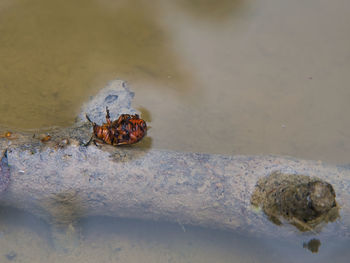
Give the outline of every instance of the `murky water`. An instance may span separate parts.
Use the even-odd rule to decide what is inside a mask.
[[[303,247],[303,243],[307,242],[315,236],[309,234],[295,239],[271,239],[253,238],[242,235],[194,227],[185,227],[180,225],[146,222],[135,220],[116,219],[103,217],[97,217],[81,220],[77,225],[75,230],[77,237],[73,242],[55,244],[50,226],[29,214],[12,209],[1,209],[0,216],[0,254],[1,262],[69,262],[76,263],[85,262],[89,263],[99,262],[103,263],[114,262],[134,263],[139,262],[177,262],[181,263],[198,262],[237,262],[241,263],[260,262],[284,262],[288,263],[303,262],[347,262],[350,254],[348,249],[350,242],[339,242],[335,240],[329,240],[322,242],[318,253],[312,253]]]
[[[328,1],[324,0],[295,1],[261,0],[190,0],[147,1],[141,0],[75,0],[69,1],[47,0],[1,0],[0,8],[0,123],[14,129],[34,129],[53,126],[67,126],[72,124],[81,104],[113,78],[126,79],[136,93],[134,106],[142,112],[152,127],[148,134],[152,139],[152,147],[188,151],[230,154],[280,154],[335,163],[348,164],[350,148],[350,88],[350,69],[349,0]],[[5,221],[0,239],[2,260],[18,262],[49,262],[60,262],[64,258],[66,262],[264,262],[278,261],[285,254],[283,262],[294,262],[288,257],[300,255],[301,261],[326,261],[336,255],[338,262],[346,262],[346,244],[341,243],[337,249],[329,243],[322,243],[320,252],[316,256],[305,250],[299,242],[280,244],[249,240],[229,234],[200,229],[190,229],[185,232],[178,226],[149,225],[145,223],[108,221],[108,228],[101,229],[105,219],[91,219],[91,223],[78,226],[84,234],[74,252],[62,255],[53,251],[47,243],[49,232],[37,219],[12,223]],[[4,212],[4,217],[14,218],[13,214]]]

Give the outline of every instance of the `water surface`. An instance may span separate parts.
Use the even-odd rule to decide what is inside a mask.
[[[336,163],[349,163],[350,139],[350,121],[348,117],[350,110],[349,68],[350,40],[348,29],[350,3],[345,0],[328,1],[322,0],[299,1],[253,0],[215,1],[211,0],[167,1],[118,0],[76,0],[65,3],[57,0],[3,0],[0,5],[0,79],[0,122],[10,127],[28,129],[32,128],[71,125],[82,102],[95,93],[111,79],[118,78],[128,81],[136,94],[134,106],[147,109],[152,118],[150,135],[156,148],[229,154],[281,154]]]
[[[128,81],[132,90],[136,92],[134,105],[150,123],[151,129],[148,134],[152,139],[152,147],[185,151],[231,154],[281,154],[339,164],[349,164],[350,140],[350,88],[350,51],[349,18],[350,2],[346,0],[311,0],[307,1],[267,0],[190,0],[157,1],[133,0],[75,0],[69,1],[47,0],[1,0],[0,8],[0,123],[10,129],[33,129],[72,125],[82,103],[113,79],[118,78]],[[184,232],[181,226],[141,223],[136,221],[114,223],[113,219],[93,219],[82,222],[78,229],[83,232],[76,250],[62,255],[49,246],[50,228],[36,219],[10,223],[15,216],[5,208],[3,214],[0,259],[17,262],[82,262],[269,262],[277,261],[324,262],[337,258],[336,262],[347,262],[349,242],[321,240],[320,252],[315,255],[302,247],[302,237],[289,241],[269,241],[245,238],[234,234],[191,228]],[[104,220],[110,220],[107,229],[103,230]]]

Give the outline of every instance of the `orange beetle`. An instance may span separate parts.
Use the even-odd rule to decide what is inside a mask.
[[[96,145],[96,141],[116,146],[119,145],[133,144],[139,141],[146,135],[147,131],[147,126],[145,121],[139,118],[138,114],[132,115],[128,114],[124,114],[120,115],[118,119],[111,122],[108,107],[106,107],[106,119],[107,123],[103,123],[101,126],[91,121],[87,114],[86,116],[87,120],[92,124],[93,128],[93,135],[90,139],[86,146],[90,144],[92,140]]]

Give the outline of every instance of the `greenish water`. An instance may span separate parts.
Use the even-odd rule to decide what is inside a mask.
[[[190,0],[157,1],[135,0],[74,0],[70,1],[46,0],[1,0],[0,8],[0,123],[10,129],[35,129],[54,126],[68,126],[72,124],[81,104],[111,80],[117,78],[128,81],[132,90],[136,93],[134,105],[150,123],[151,128],[148,134],[152,139],[152,147],[176,150],[228,154],[280,154],[334,163],[349,164],[350,140],[350,106],[349,71],[350,37],[348,33],[350,2],[346,0],[279,1],[275,0]],[[320,253],[314,254],[302,247],[302,243],[313,237],[297,237],[293,240],[262,240],[239,236],[235,234],[186,227],[186,232],[179,226],[98,218],[87,219],[79,224],[77,232],[82,233],[74,250],[63,254],[55,250],[50,244],[50,228],[34,217],[18,212],[3,209],[0,240],[0,262],[151,262],[329,262],[347,262],[349,241],[321,240]]]

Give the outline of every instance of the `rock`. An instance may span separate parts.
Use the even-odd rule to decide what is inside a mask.
[[[10,169],[8,165],[7,152],[8,151],[5,151],[2,158],[1,157],[0,166],[0,193],[7,189],[8,185],[9,187],[10,179]]]
[[[17,139],[0,138],[0,148],[4,154],[1,165],[0,178],[1,204],[29,211],[61,229],[74,229],[74,223],[78,218],[95,215],[168,221],[184,225],[188,224],[235,231],[246,231],[254,234],[287,236],[293,234],[290,230],[283,228],[276,231],[276,226],[270,223],[264,213],[258,213],[250,202],[259,180],[277,171],[287,174],[317,177],[309,196],[312,200],[316,214],[328,209],[332,205],[331,196],[336,193],[337,201],[342,213],[339,229],[326,232],[328,235],[349,236],[350,168],[332,166],[317,162],[277,156],[232,156],[198,153],[187,153],[153,149],[138,144],[122,147],[114,147],[109,145],[83,146],[90,138],[92,133],[91,126],[85,119],[86,112],[96,122],[104,122],[106,105],[110,110],[112,120],[122,113],[137,113],[131,106],[133,95],[126,86],[125,82],[118,80],[112,82],[84,105],[76,123],[72,127],[50,130],[50,140],[42,142],[40,136],[31,132],[15,132],[12,137]],[[287,210],[293,209],[287,205]]]
[[[317,253],[319,250],[319,246],[320,248],[321,243],[319,239],[311,239],[309,242],[305,243],[303,243],[303,248],[305,248],[312,252],[313,253]]]
[[[251,201],[253,205],[261,206],[266,215],[277,225],[281,225],[280,217],[283,217],[302,231],[307,231],[312,230],[317,226],[324,222],[334,222],[339,216],[338,208],[335,198],[335,193],[332,185],[320,179],[303,175],[283,174],[279,172],[273,172],[271,175],[261,178],[258,182]]]

